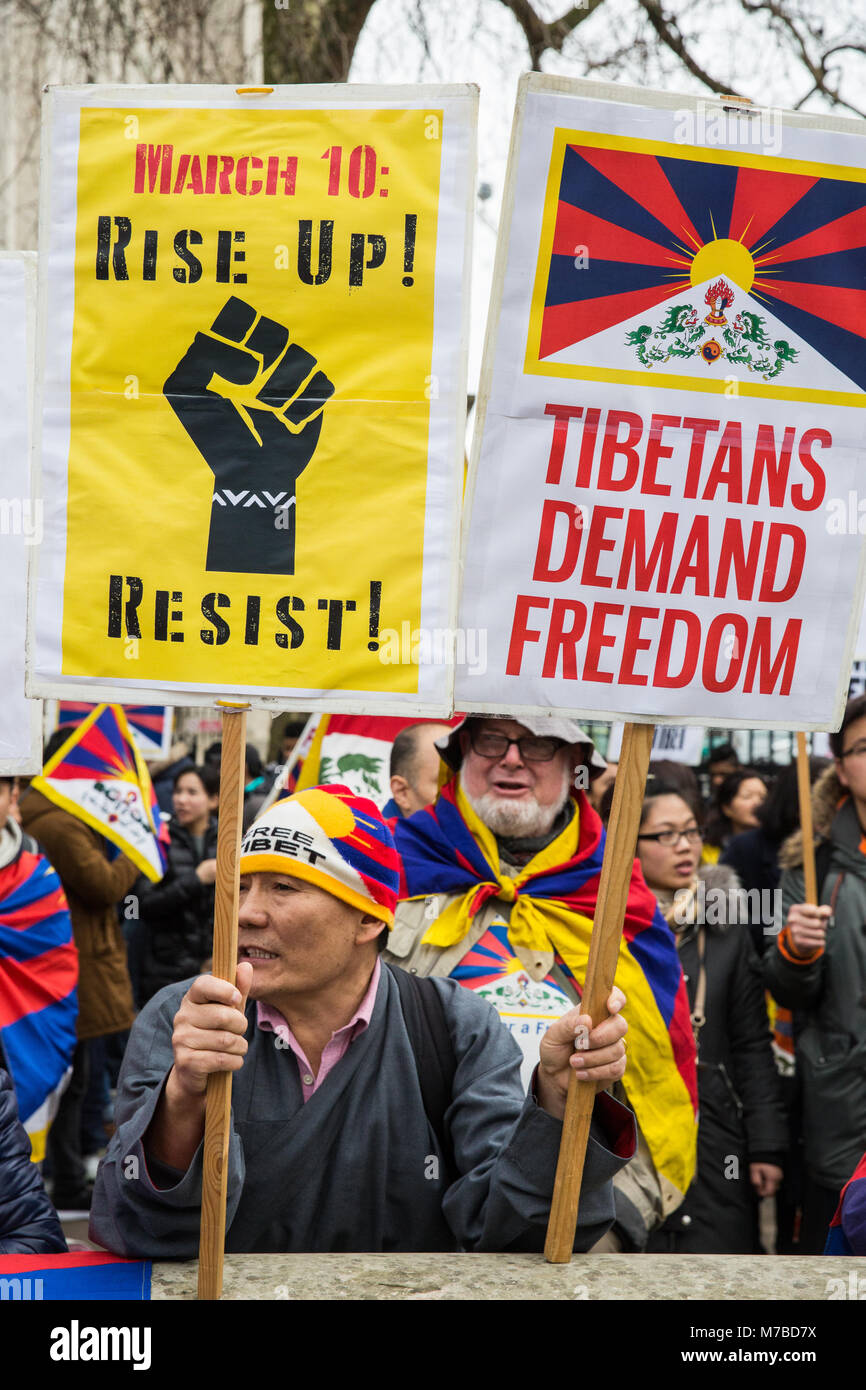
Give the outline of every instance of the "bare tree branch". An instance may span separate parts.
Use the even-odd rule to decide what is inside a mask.
[[[721,81],[711,75],[700,65],[686,46],[686,41],[680,31],[676,20],[663,15],[660,0],[638,0],[650,23],[660,39],[680,60],[686,68],[708,88],[717,94],[735,96],[739,95],[729,82]]]
[[[584,0],[583,4],[574,6],[557,20],[546,21],[537,12],[529,0],[501,0],[505,7],[512,12],[526,38],[533,70],[540,70],[540,59],[547,50],[560,52],[566,40],[582,22],[586,20],[605,0]]]

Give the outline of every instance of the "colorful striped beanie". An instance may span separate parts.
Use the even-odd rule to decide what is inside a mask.
[[[399,859],[392,836],[378,808],[371,800],[355,795],[346,785],[335,784],[308,789],[274,803],[251,824],[241,844],[240,875],[261,872],[284,873],[310,882],[347,903],[392,925],[399,886]]]

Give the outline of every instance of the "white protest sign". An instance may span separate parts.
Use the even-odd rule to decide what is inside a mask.
[[[702,726],[669,725],[659,724],[654,731],[651,760],[659,760],[664,759],[694,766],[698,765],[702,759],[705,730]],[[608,762],[617,762],[619,759],[624,728],[622,723],[612,724],[606,755]]]
[[[34,253],[0,253],[0,495],[0,662],[4,675],[0,712],[0,776],[35,772],[41,768],[41,702],[25,698],[26,593],[27,552],[40,538],[42,526],[42,500],[32,499],[30,483],[30,409],[34,360],[36,293],[36,257]]]
[[[866,467],[866,352],[861,303],[866,272],[866,129],[861,121],[785,115],[770,148],[756,147],[753,129],[738,118],[709,140],[695,100],[532,75],[521,83],[467,500],[461,627],[488,632],[486,673],[458,675],[454,700],[465,708],[514,714],[559,711],[579,716],[732,727],[826,728],[839,724],[864,581],[864,537],[835,521],[834,499],[846,498]]]

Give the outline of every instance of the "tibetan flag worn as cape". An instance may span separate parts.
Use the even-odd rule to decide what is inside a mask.
[[[121,851],[154,883],[163,878],[167,864],[168,831],[161,817],[149,774],[130,732],[122,706],[101,704],[80,724],[44,767],[42,775],[33,779],[31,785],[55,803],[90,826]]]
[[[462,941],[475,914],[493,897],[511,904],[508,934],[512,947],[552,952],[582,992],[605,841],[603,825],[582,791],[577,793],[577,813],[563,832],[512,878],[500,870],[496,838],[471,809],[455,779],[444,787],[435,805],[396,825],[395,837],[405,873],[404,899],[445,893],[456,896],[424,934],[423,943],[446,949]],[[695,1052],[686,989],[674,938],[636,864],[632,871],[616,980],[628,1000],[622,1013],[629,1023],[627,1071],[622,1082],[659,1174],[677,1191],[684,1194],[693,1176],[695,1163],[697,1098]]]
[[[0,871],[0,1042],[15,1088],[21,1120],[30,1137],[33,1162],[44,1157],[45,1138],[70,1071],[76,1038],[78,961],[65,894],[55,871],[43,855],[22,850],[13,862]]]
[[[850,1255],[866,1253],[866,1153],[863,1154],[851,1178],[842,1190],[836,1212],[830,1225],[824,1255]],[[854,1234],[858,1248],[853,1247],[850,1238]]]

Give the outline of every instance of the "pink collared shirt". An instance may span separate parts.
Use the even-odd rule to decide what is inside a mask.
[[[257,1026],[264,1031],[272,1031],[294,1052],[299,1067],[304,1103],[308,1100],[322,1084],[329,1073],[345,1054],[352,1042],[369,1026],[381,973],[381,962],[377,959],[368,989],[352,1019],[344,1026],[332,1034],[322,1054],[318,1074],[314,1075],[307,1058],[284,1017],[275,1009],[261,1002],[257,1003]]]

